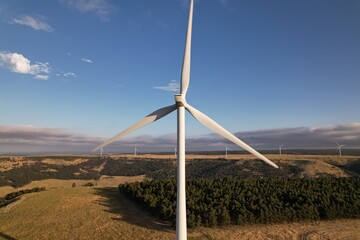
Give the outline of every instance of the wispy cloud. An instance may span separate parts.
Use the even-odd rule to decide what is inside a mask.
[[[17,18],[13,18],[11,22],[10,23],[22,25],[30,27],[36,30],[41,30],[51,32],[55,30],[44,20],[46,18],[42,16],[35,17],[27,15],[24,15]]]
[[[34,75],[36,79],[43,80],[44,80],[48,79],[51,67],[50,67],[49,63],[37,62],[35,64],[31,64],[31,61],[25,57],[21,54],[18,53],[0,52],[0,67],[6,68],[15,73],[27,74]]]
[[[68,73],[64,73],[63,76],[66,77],[77,77],[77,75],[75,73],[71,72],[66,72]]]
[[[86,58],[81,58],[82,61],[88,63],[93,63],[93,60]]]
[[[115,8],[114,7],[108,0],[60,0],[60,2],[65,4],[71,7],[76,9],[81,12],[86,13],[90,13],[94,14],[99,17],[103,20],[109,20],[110,17]]]
[[[34,78],[38,80],[48,80],[49,76],[47,75],[36,75]]]
[[[284,144],[284,148],[297,149],[312,149],[331,148],[336,149],[335,140],[341,144],[346,144],[346,148],[360,148],[360,122],[355,123],[317,127],[303,127],[274,129],[235,133],[235,135],[253,147],[259,150],[268,149],[277,149],[280,144]],[[31,126],[0,126],[0,153],[9,153],[35,149],[39,152],[49,152],[53,151],[64,152],[89,152],[95,147],[104,141],[104,138],[85,135],[58,128],[43,128]],[[176,134],[166,134],[168,135],[156,136],[145,135],[134,137],[129,137],[105,147],[107,152],[130,152],[135,145],[143,150],[141,151],[172,151],[176,145]],[[219,150],[224,149],[225,144],[233,150],[240,149],[239,147],[231,147],[229,142],[223,138],[215,134],[207,134],[202,136],[187,136],[186,144],[189,151],[208,150]]]
[[[172,80],[167,84],[169,85],[163,86],[154,87],[152,88],[162,90],[166,91],[175,92],[179,92],[180,90],[180,85],[176,80]]]

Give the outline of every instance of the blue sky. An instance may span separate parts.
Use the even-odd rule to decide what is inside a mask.
[[[88,144],[80,146],[85,151],[105,139],[114,135],[144,116],[161,107],[173,104],[173,95],[180,78],[188,10],[188,0],[135,0],[129,1],[91,0],[25,1],[3,0],[0,4],[0,115],[0,153],[16,151],[20,143],[27,144],[27,148],[39,151],[56,150],[60,140],[67,143],[63,150],[76,151],[71,137],[59,138],[58,134],[68,135]],[[351,129],[328,137],[355,147],[360,147],[359,133],[360,103],[360,1],[318,0],[271,1],[265,0],[250,1],[228,0],[195,0],[192,51],[191,78],[187,101],[234,133],[257,133],[265,131],[287,132],[291,129],[304,129],[308,132],[317,129]],[[173,138],[176,131],[176,113],[169,116],[127,137],[128,145],[124,151],[134,145],[151,150],[161,149],[161,139]],[[212,133],[187,115],[187,137],[195,139],[213,139]],[[275,142],[259,142],[259,147],[271,148],[289,139],[276,139],[274,133]],[[220,148],[227,141],[219,139],[210,149]],[[327,144],[315,144],[308,147],[324,147],[333,145],[329,140]],[[152,142],[159,141],[158,145],[151,147],[145,139]],[[44,134],[49,137],[40,141],[36,137]],[[45,142],[50,142],[55,140],[51,148]],[[206,150],[208,145],[204,144],[199,149]],[[292,144],[300,146],[302,142]]]

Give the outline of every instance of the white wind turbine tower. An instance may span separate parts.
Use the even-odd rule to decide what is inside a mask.
[[[231,149],[226,146],[225,149],[225,157],[227,160],[228,156],[228,150],[229,150]]]
[[[134,150],[134,156],[138,155],[137,154],[137,147],[135,147]]]
[[[339,156],[342,156],[342,151],[341,151],[343,146],[345,146],[345,144],[342,145],[338,144],[335,140],[336,145],[337,143],[338,148],[337,148],[339,152]]]
[[[282,146],[285,144],[281,144],[280,146],[279,144],[279,155],[282,155]]]
[[[102,158],[103,154],[103,146],[100,150],[100,155]]]
[[[187,239],[186,208],[185,179],[185,110],[187,110],[195,119],[208,128],[234,143],[246,150],[273,167],[278,168],[278,166],[232,134],[207,116],[187,103],[186,100],[186,94],[188,89],[190,77],[190,59],[191,47],[192,25],[194,0],[190,0],[190,6],[188,24],[183,62],[181,78],[180,94],[175,95],[175,104],[161,108],[153,112],[96,148],[93,151],[99,150],[100,148],[120,139],[134,131],[158,120],[176,110],[177,110],[177,181],[177,203],[176,226],[176,239],[181,240]]]

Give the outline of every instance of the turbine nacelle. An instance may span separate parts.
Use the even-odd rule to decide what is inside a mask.
[[[185,98],[186,97],[182,94],[175,94],[174,97],[176,104],[177,107],[185,107],[187,104]]]

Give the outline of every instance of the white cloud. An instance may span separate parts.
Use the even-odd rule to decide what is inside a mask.
[[[42,80],[46,80],[50,77],[47,75],[37,75],[36,74],[35,79]]]
[[[23,54],[16,53],[0,52],[0,67],[6,68],[10,70],[11,72],[25,74],[35,75],[35,78],[38,79],[45,80],[45,75],[49,76],[48,75],[50,72],[51,67],[50,67],[49,63],[36,62],[35,64],[31,64],[31,61],[22,55]]]
[[[66,77],[76,77],[77,75],[75,73],[71,72],[66,72],[68,73],[64,73],[63,76]]]
[[[31,74],[35,74],[33,75],[40,73],[44,73],[49,74],[50,72],[50,68],[49,63],[45,62],[47,63],[36,62],[36,64],[30,65],[31,70],[30,73]]]
[[[108,20],[114,8],[111,3],[107,0],[61,0],[59,1],[67,5],[74,8],[81,12],[94,14],[98,16],[103,20]]]
[[[90,59],[86,58],[82,58],[81,59],[83,62],[92,63],[94,62]]]
[[[25,74],[29,74],[31,70],[30,60],[29,60],[22,55],[17,53],[0,53],[0,66],[8,68],[9,70],[13,72]]]
[[[53,31],[53,28],[47,23],[43,20],[28,15],[24,15],[18,18],[13,18],[13,21],[10,23],[13,23],[30,27],[36,30],[41,30],[51,32]],[[42,17],[40,18],[45,18],[43,17]]]
[[[175,92],[179,92],[180,90],[180,84],[175,80],[171,80],[168,84],[167,86],[162,86],[154,87],[152,88],[162,90],[166,91]]]

